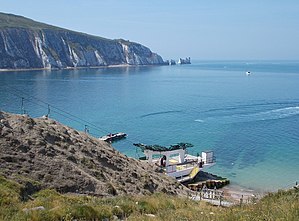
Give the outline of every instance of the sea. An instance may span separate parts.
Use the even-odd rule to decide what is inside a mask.
[[[12,113],[26,113],[33,117],[40,117],[47,114],[52,118],[81,131],[86,131],[96,138],[110,133],[123,132],[128,134],[128,138],[112,144],[115,148],[127,156],[137,158],[143,154],[132,143],[168,146],[181,142],[186,142],[195,145],[187,150],[194,155],[211,149],[216,157],[216,165],[207,171],[229,179],[233,184],[259,191],[273,191],[290,187],[299,181],[299,61],[192,61],[192,65],[116,67],[92,69],[23,71],[13,72],[0,72],[0,109]],[[250,71],[250,75],[245,74]]]

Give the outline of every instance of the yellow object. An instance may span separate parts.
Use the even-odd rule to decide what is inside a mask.
[[[173,164],[174,164],[178,163],[178,161],[174,159],[170,159],[169,162]]]
[[[192,179],[196,176],[199,171],[200,170],[198,166],[194,167],[191,171],[189,175],[190,178]]]
[[[179,170],[183,170],[185,168],[182,166],[176,166],[176,170],[179,171]]]

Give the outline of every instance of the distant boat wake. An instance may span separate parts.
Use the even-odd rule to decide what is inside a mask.
[[[160,115],[174,113],[180,113],[183,111],[162,111],[160,112],[155,112],[147,114],[140,116],[140,118],[143,118],[151,116]]]
[[[268,111],[264,111],[255,113],[245,114],[233,114],[229,116],[228,115],[224,116],[214,117],[209,117],[204,120],[207,121],[214,121],[226,123],[236,123],[247,122],[258,121],[273,120],[282,119],[290,117],[297,115],[299,115],[299,106],[295,106],[293,107],[289,107],[276,109]],[[194,120],[198,122],[203,122],[203,120]]]
[[[299,114],[299,106],[294,106],[296,107],[289,107],[277,109],[272,110],[258,113],[254,114],[251,115],[254,117],[256,117],[257,120],[272,120],[285,118],[297,115]]]

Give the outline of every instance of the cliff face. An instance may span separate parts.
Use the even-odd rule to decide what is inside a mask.
[[[36,22],[22,17],[0,13],[0,40],[0,69],[35,68],[55,68],[78,67],[103,66],[124,64],[131,65],[158,65],[163,64],[163,59],[158,55],[154,53],[148,48],[140,44],[122,40],[112,40],[71,31]]]
[[[50,119],[38,118],[34,119],[27,116],[10,114],[0,111],[0,174],[30,187],[30,191],[34,191],[34,189],[54,188],[60,192],[68,192],[101,195],[148,194],[155,192],[162,192],[170,194],[180,194],[184,195],[187,193],[184,187],[171,178],[159,172],[156,166],[127,157],[117,151],[107,143],[75,130]]]

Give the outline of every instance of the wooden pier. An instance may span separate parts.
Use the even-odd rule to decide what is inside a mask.
[[[216,187],[213,189],[208,189],[205,185],[203,188],[195,192],[197,193],[191,197],[191,199],[201,201],[201,200],[205,201],[214,205],[220,206],[224,206],[226,207],[234,205],[232,204],[234,203],[225,200],[224,197],[224,191],[218,190],[217,191]]]

